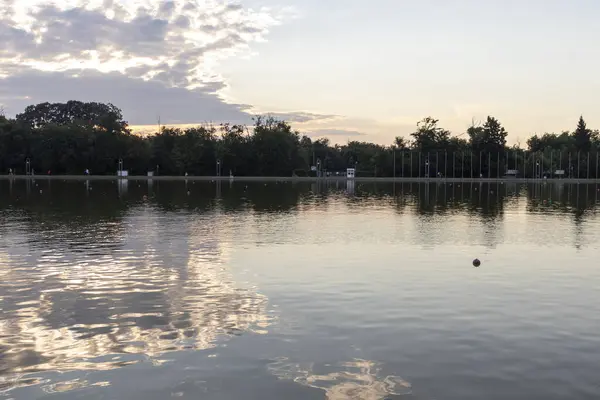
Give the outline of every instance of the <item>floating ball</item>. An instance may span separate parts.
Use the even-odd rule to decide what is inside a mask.
[[[477,258],[473,260],[473,266],[478,267],[479,267],[481,263],[479,259],[478,260]]]

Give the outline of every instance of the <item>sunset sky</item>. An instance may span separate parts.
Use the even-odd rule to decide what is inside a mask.
[[[156,125],[159,114],[163,124],[196,124],[206,122],[250,123],[252,114],[268,112],[287,120],[303,133],[328,136],[335,142],[361,140],[390,144],[396,135],[408,135],[420,119],[429,115],[439,119],[441,125],[459,135],[472,122],[493,114],[508,128],[509,142],[524,141],[534,133],[573,129],[581,113],[591,128],[600,128],[598,93],[600,89],[600,3],[596,0],[371,0],[242,0],[238,2],[187,0],[177,1],[95,0],[0,0],[0,103],[8,115],[13,115],[32,103],[73,100],[111,102],[122,109],[130,125]]]

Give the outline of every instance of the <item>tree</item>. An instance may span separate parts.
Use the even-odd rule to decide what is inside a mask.
[[[507,133],[505,129],[495,117],[488,116],[486,121],[481,127],[473,123],[471,127],[468,128],[467,132],[469,136],[472,149],[477,152],[500,152],[504,150],[506,146]]]
[[[580,116],[576,129],[573,133],[574,143],[576,151],[586,152],[590,151],[591,147],[592,139],[592,130],[588,129],[584,120],[582,116]]]
[[[407,140],[404,137],[400,136],[396,136],[394,140],[394,146],[399,150],[404,150],[409,148]]]
[[[574,147],[574,140],[570,133],[565,131],[558,135],[554,133],[546,133],[540,137],[536,135],[530,137],[527,141],[527,146],[529,151],[536,152],[546,150],[546,149],[557,150],[569,149]]]
[[[80,174],[88,167],[94,174],[115,174],[119,158],[132,174],[145,174],[147,170],[157,170],[162,175],[215,175],[218,159],[222,174],[227,176],[230,170],[237,176],[306,176],[318,158],[323,170],[335,173],[357,166],[359,176],[391,176],[395,173],[412,177],[439,174],[466,177],[481,171],[484,175],[499,176],[506,170],[539,161],[544,168],[556,162],[552,150],[561,150],[562,160],[577,150],[585,152],[578,157],[581,177],[588,177],[595,168],[596,154],[587,154],[586,149],[600,150],[600,139],[597,131],[589,129],[581,117],[575,132],[551,133],[531,137],[527,143],[530,151],[537,153],[524,160],[522,153],[506,148],[506,131],[496,119],[490,116],[483,124],[474,124],[464,134],[454,136],[438,125],[438,120],[431,117],[419,121],[410,142],[400,135],[388,146],[365,142],[351,141],[343,145],[334,145],[326,138],[313,139],[301,135],[286,122],[269,117],[257,117],[253,126],[223,124],[216,128],[209,125],[183,129],[167,128],[148,136],[130,135],[120,110],[111,104],[89,103],[70,101],[66,103],[43,103],[30,106],[14,119],[0,116],[0,171],[5,172],[10,168],[23,174],[25,162],[29,157],[33,170]],[[529,166],[524,172],[531,173]]]
[[[223,173],[228,174],[230,170],[234,175],[244,175],[248,174],[247,167],[249,157],[252,149],[249,145],[249,140],[244,134],[246,128],[242,125],[235,125],[223,124],[220,128],[221,137],[217,144],[217,152],[222,164]]]
[[[75,125],[84,128],[94,128],[103,130],[113,133],[131,133],[128,129],[128,124],[123,118],[121,110],[111,104],[98,103],[94,102],[87,103],[78,101],[69,101],[66,103],[43,103],[28,106],[24,111],[16,116],[16,120],[32,128],[42,128],[50,124],[62,126],[65,125]]]
[[[431,117],[427,117],[417,123],[417,130],[410,135],[413,137],[413,147],[418,150],[425,152],[443,149],[447,146],[450,138],[450,132],[437,126],[438,120]]]
[[[258,176],[291,176],[296,167],[301,164],[299,152],[299,144],[300,140],[299,133],[293,130],[289,124],[283,121],[270,117],[265,118],[260,116],[255,118],[254,130],[251,139],[253,150],[253,156],[251,168]]]

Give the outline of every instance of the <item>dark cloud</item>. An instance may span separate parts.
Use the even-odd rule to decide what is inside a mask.
[[[185,29],[189,28],[191,23],[190,22],[189,18],[183,15],[179,15],[174,21],[174,25],[178,27],[178,28]]]
[[[248,105],[226,104],[214,92],[216,88],[190,90],[179,88],[168,87],[158,82],[146,81],[130,78],[118,73],[105,74],[93,71],[83,72],[77,78],[65,73],[51,73],[29,70],[29,71],[0,80],[0,93],[11,93],[8,99],[1,102],[7,103],[7,113],[13,115],[19,112],[28,105],[46,101],[53,102],[62,102],[74,99],[86,101],[111,102],[123,110],[126,119],[132,124],[155,124],[158,114],[165,123],[200,123],[205,121],[241,123],[251,123],[251,115],[246,112]]]
[[[175,11],[176,5],[174,1],[166,1],[160,5],[159,12],[162,15],[167,17],[169,16]]]
[[[238,3],[231,3],[227,5],[226,8],[229,11],[235,11],[240,10],[244,7],[240,4]]]
[[[139,14],[129,21],[108,18],[105,14],[98,10],[89,10],[82,8],[76,8],[63,10],[49,4],[31,15],[37,20],[33,28],[39,31],[45,30],[41,37],[41,46],[32,40],[27,47],[22,48],[23,55],[30,58],[52,57],[64,53],[80,54],[81,52],[93,50],[98,51],[111,47],[139,57],[165,53],[165,47],[181,42],[181,37],[176,37],[167,39],[166,35],[168,31],[169,21],[144,14]]]
[[[30,69],[0,80],[0,102],[6,105],[7,114],[14,115],[20,112],[28,105],[43,102],[63,102],[74,99],[85,101],[110,102],[123,110],[125,117],[131,125],[155,124],[158,114],[164,124],[194,124],[206,122],[226,122],[251,124],[253,115],[250,105],[225,103],[216,93],[224,84],[216,82],[194,90],[170,87],[158,82],[131,78],[119,73],[102,73],[95,71],[81,72],[77,78],[66,72],[43,72]],[[330,117],[317,114],[303,113],[287,113],[284,118],[290,122],[317,120]]]
[[[341,129],[318,129],[320,130],[315,130],[306,133],[307,136],[316,137],[344,136],[350,137],[361,136],[365,136],[366,134],[358,131]]]

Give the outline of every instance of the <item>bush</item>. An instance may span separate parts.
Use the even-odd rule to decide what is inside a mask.
[[[293,172],[293,176],[298,177],[306,177],[308,176],[306,170],[302,169],[295,169]]]

